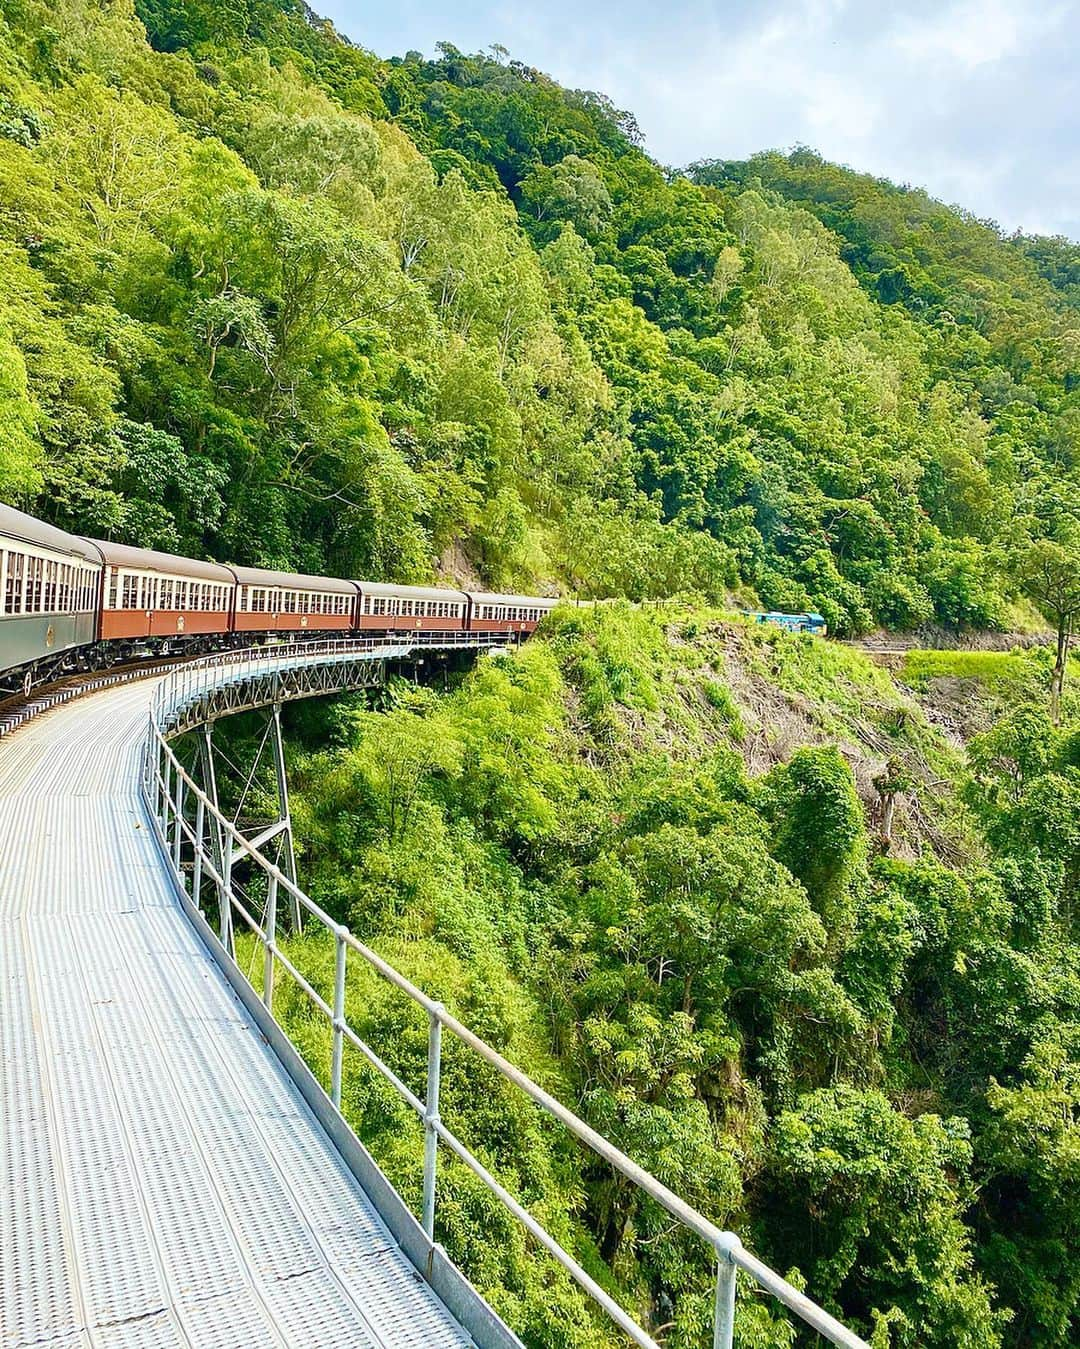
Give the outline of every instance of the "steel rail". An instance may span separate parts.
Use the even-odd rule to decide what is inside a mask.
[[[168,741],[186,727],[180,714],[189,709],[210,712],[210,696],[222,683],[213,676],[231,663],[226,682],[243,683],[319,661],[338,663],[357,653],[341,651],[342,643],[302,644],[303,652],[272,655],[258,648],[249,664],[239,653],[223,653],[198,667],[175,670],[160,686],[153,701],[144,755],[143,792],[165,856],[179,885],[187,886],[179,838],[191,844],[193,873],[214,878],[221,908],[238,911],[265,952],[264,1001],[272,1001],[274,961],[278,961],[330,1023],[334,1034],[330,1100],[340,1111],[342,1048],[347,1039],[391,1084],[424,1123],[425,1141],[423,1226],[433,1245],[437,1142],[441,1142],[462,1161],[638,1346],[656,1349],[656,1343],[501,1184],[442,1122],[438,1112],[442,1030],[447,1030],[598,1156],[709,1246],[717,1259],[713,1349],[732,1349],[738,1269],[811,1328],[841,1349],[868,1349],[866,1342],[744,1248],[736,1233],[721,1230],[526,1075],[331,916],[244,836],[181,764]],[[345,1015],[347,951],[354,951],[375,973],[425,1011],[430,1022],[426,1101],[410,1090],[348,1024]],[[335,989],[332,1007],[279,948],[276,932],[276,898],[281,891],[326,928],[335,941]],[[270,901],[263,926],[236,897],[229,867],[224,877],[215,868],[205,839],[187,822],[184,810],[194,803],[201,832],[208,818],[234,857],[245,857],[266,875]],[[222,919],[222,931],[233,929]]]

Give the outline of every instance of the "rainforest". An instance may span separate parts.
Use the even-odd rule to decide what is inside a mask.
[[[318,902],[653,1173],[882,1349],[1064,1349],[1080,1340],[1080,674],[1070,648],[1080,606],[1080,243],[1004,232],[924,193],[828,163],[809,148],[665,168],[647,156],[635,118],[598,92],[567,89],[508,53],[376,56],[293,0],[4,0],[0,7],[0,498],[73,531],[199,557],[336,575],[564,595],[535,638],[436,688],[393,682],[377,699],[345,698],[286,711],[301,879]],[[710,1261],[664,1217],[469,1060],[446,1050],[444,1115],[490,1169],[671,1349],[705,1343],[713,1304]],[[621,1341],[468,1172],[448,1163],[436,1237],[528,1345],[598,1349]],[[414,1206],[423,1136],[383,1083],[351,1059],[344,1074],[346,1116]],[[375,982],[349,987],[350,1017],[406,1081],[422,1082],[427,1029]],[[784,1349],[801,1341],[775,1305],[749,1295],[737,1323],[742,1349]],[[300,1049],[325,1077],[328,1035],[296,990],[281,986],[278,1013]],[[828,623],[828,641],[749,624],[740,609],[816,610]],[[313,936],[290,939],[291,956],[318,988],[333,982],[333,949]]]

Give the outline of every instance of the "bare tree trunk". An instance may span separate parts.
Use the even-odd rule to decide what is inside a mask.
[[[1059,625],[1057,636],[1057,646],[1056,659],[1051,678],[1051,718],[1055,726],[1060,726],[1061,716],[1061,700],[1069,647],[1069,634],[1067,621],[1063,620]]]
[[[891,849],[893,820],[895,811],[896,793],[889,792],[883,796],[882,805],[882,813],[880,838],[883,852],[887,852]]]

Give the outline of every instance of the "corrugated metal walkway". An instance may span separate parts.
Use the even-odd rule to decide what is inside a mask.
[[[131,1349],[287,1346],[467,1346],[468,1338],[409,1263],[200,943],[173,895],[137,794],[138,757],[155,679],[103,691],[50,711],[0,743],[0,1345]]]

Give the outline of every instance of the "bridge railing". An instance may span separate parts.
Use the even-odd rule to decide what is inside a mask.
[[[201,912],[208,883],[217,891],[220,940],[232,955],[234,917],[241,920],[263,951],[262,1000],[272,1015],[276,967],[281,966],[331,1027],[330,1099],[340,1111],[344,1048],[350,1044],[392,1087],[421,1120],[425,1134],[421,1222],[429,1242],[434,1243],[439,1144],[459,1159],[635,1344],[646,1349],[659,1349],[657,1343],[501,1183],[441,1119],[439,1105],[443,1032],[453,1036],[706,1244],[717,1262],[712,1343],[715,1349],[732,1349],[738,1270],[827,1340],[846,1349],[869,1349],[864,1341],[742,1246],[734,1232],[722,1231],[536,1083],[333,918],[242,834],[187,772],[167,740],[186,701],[202,697],[219,666],[231,663],[223,654],[198,670],[178,669],[162,683],[151,712],[143,777],[144,798],[157,828],[159,842],[177,880]],[[411,1089],[349,1023],[346,1014],[346,986],[350,959],[359,961],[421,1009],[428,1019],[427,1075],[423,1098]],[[333,940],[336,958],[332,1001],[323,998],[278,941],[278,906],[286,900],[295,909],[321,924]],[[252,912],[232,878],[232,858],[242,853],[265,879],[266,897],[261,916]],[[324,658],[345,657],[342,643],[326,643]],[[262,649],[255,653],[254,666],[275,660]],[[320,659],[312,644],[303,644],[307,660]],[[234,651],[230,661],[243,665]]]

